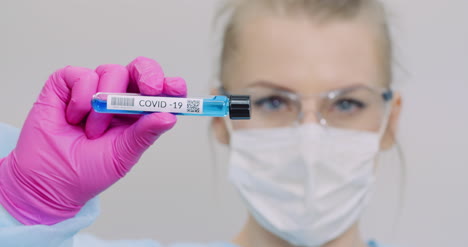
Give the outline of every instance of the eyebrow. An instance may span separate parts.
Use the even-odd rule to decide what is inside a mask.
[[[259,80],[261,81],[252,82],[254,83],[249,84],[249,87],[256,86],[267,86],[276,89],[284,91],[293,92],[293,93],[296,92],[296,91],[290,88],[283,86],[279,85],[276,83],[264,80]]]

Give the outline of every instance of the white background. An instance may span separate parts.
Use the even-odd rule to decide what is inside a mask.
[[[397,59],[403,69],[397,69],[397,79],[404,96],[404,110],[401,123],[400,137],[406,157],[406,182],[403,200],[398,200],[399,172],[395,151],[385,154],[379,173],[380,178],[376,195],[363,221],[363,230],[366,236],[397,245],[420,247],[467,246],[468,239],[468,2],[464,0],[388,0],[391,15],[390,19],[397,47]],[[161,63],[167,75],[184,77],[188,83],[190,95],[197,96],[207,95],[215,78],[216,62],[215,36],[212,32],[213,17],[218,1],[162,0],[107,0],[41,1],[1,0],[0,5],[0,73],[1,77],[0,100],[0,121],[20,127],[48,75],[57,69],[69,65],[94,67],[104,63],[126,64],[137,56],[142,55],[156,59]],[[102,214],[95,224],[87,230],[107,239],[138,238],[152,238],[163,242],[228,240],[242,227],[245,212],[238,198],[224,178],[226,150],[216,149],[217,157],[213,157],[210,143],[208,119],[191,117],[181,117],[175,129],[161,138],[127,177],[102,195]],[[402,216],[396,218],[399,208]]]

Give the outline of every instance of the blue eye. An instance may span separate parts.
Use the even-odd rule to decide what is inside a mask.
[[[273,111],[281,111],[290,108],[290,104],[289,100],[284,98],[285,97],[277,96],[271,96],[267,97],[261,98],[255,101],[254,102],[254,106],[264,111],[268,111],[272,112]]]
[[[366,104],[360,101],[352,99],[341,99],[333,103],[333,111],[338,111],[342,113],[354,113],[363,109],[366,107]]]

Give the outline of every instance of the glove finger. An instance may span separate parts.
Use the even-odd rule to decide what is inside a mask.
[[[87,68],[73,67],[70,66],[64,69],[63,77],[67,83],[69,88],[72,88],[71,93],[71,98],[67,106],[66,114],[68,122],[71,124],[79,124],[87,115],[91,109],[91,102],[92,96],[96,93],[99,79],[98,75],[92,70]]]
[[[144,57],[138,57],[130,63],[127,67],[130,77],[129,91],[139,93],[143,95],[149,95],[153,96],[162,94],[164,85],[164,74],[162,69],[160,65],[154,60]]]
[[[163,94],[168,96],[181,97],[186,97],[187,93],[187,88],[186,83],[184,79],[179,77],[166,77],[164,81]]]
[[[124,66],[118,65],[111,64],[107,65],[101,65],[95,70],[99,77],[98,92],[125,93],[127,89],[129,81],[129,75],[127,70]],[[112,120],[113,116],[112,114],[108,114],[98,113],[92,110],[87,120],[86,127],[86,134],[88,138],[93,139],[100,137],[109,127]]]
[[[93,94],[96,92],[98,81],[98,77],[96,73],[90,69],[79,67],[68,66],[58,70],[49,77],[42,90],[32,111],[38,114],[44,115],[44,119],[46,119],[57,124],[77,124],[87,115],[90,110],[91,106],[90,102]]]

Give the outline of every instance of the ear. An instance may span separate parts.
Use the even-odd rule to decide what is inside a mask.
[[[397,93],[395,93],[394,99],[392,102],[392,106],[391,111],[388,122],[387,127],[382,138],[381,143],[381,150],[387,150],[393,147],[396,143],[396,134],[400,117],[402,105],[402,99],[401,94]]]
[[[219,117],[214,117],[216,118],[212,118],[211,123],[212,130],[217,141],[222,144],[228,145],[230,141],[230,138],[228,130],[225,122],[223,118]],[[211,92],[212,95],[217,95],[219,94],[219,90],[217,89],[212,89]]]

